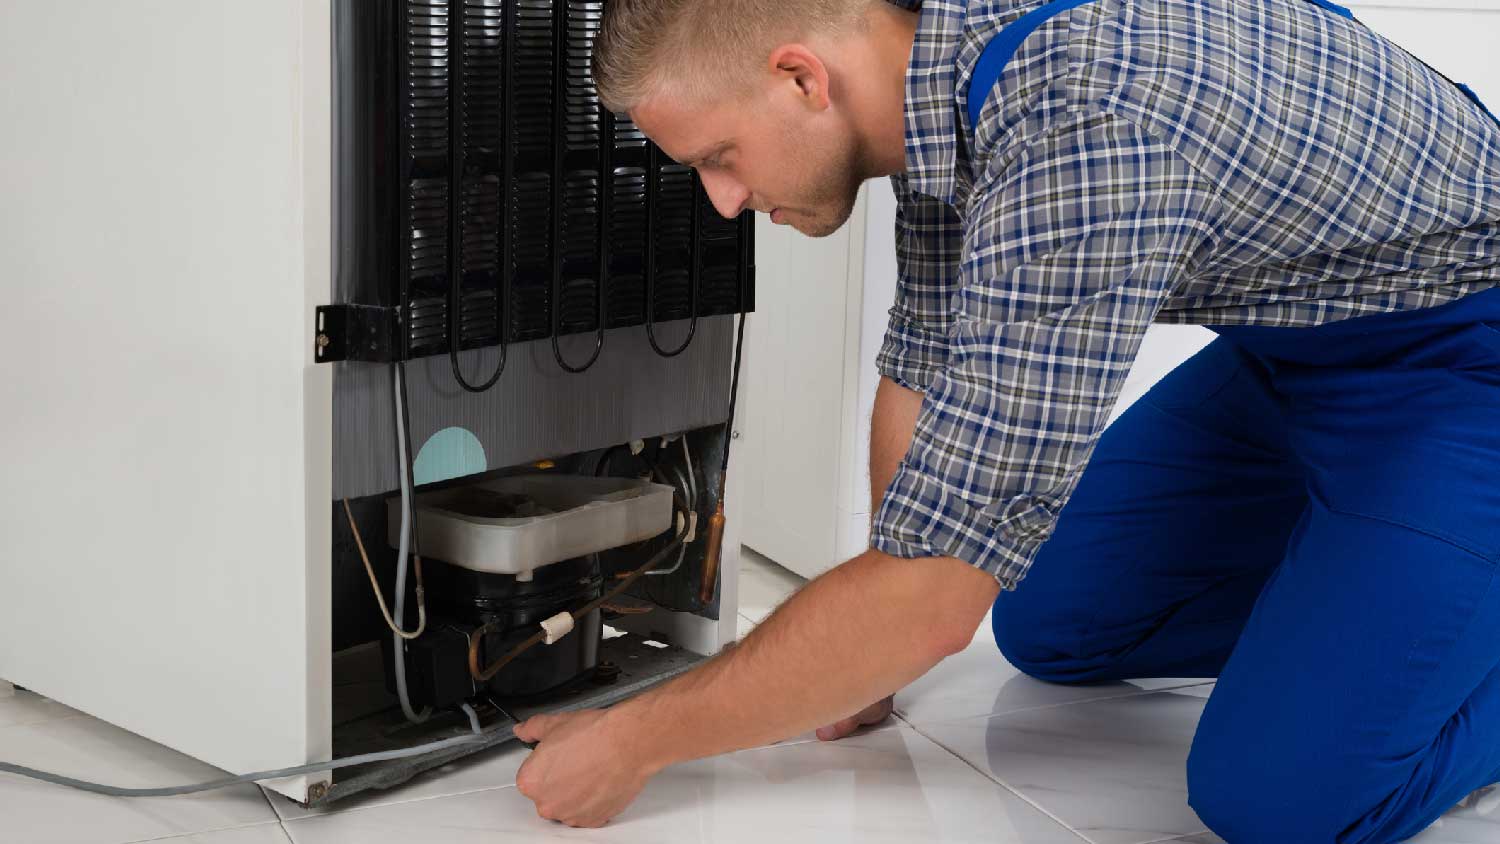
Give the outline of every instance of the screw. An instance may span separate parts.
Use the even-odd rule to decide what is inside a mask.
[[[320,333],[316,339],[316,344],[319,349],[325,349],[331,345],[331,339],[325,334]]]
[[[619,679],[621,672],[619,666],[611,662],[605,661],[601,661],[596,668],[592,680],[595,685],[612,685]]]

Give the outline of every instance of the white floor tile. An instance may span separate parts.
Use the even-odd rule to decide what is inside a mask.
[[[749,548],[742,548],[739,593],[739,612],[747,618],[757,623],[764,620],[772,611],[806,583],[804,579],[773,562]]]
[[[897,711],[910,722],[918,725],[966,719],[1048,706],[1142,694],[1152,691],[1210,682],[1201,678],[1155,678],[1079,686],[1045,683],[1025,675],[1006,661],[994,643],[987,619],[980,627],[973,642],[967,649],[947,659],[898,694],[896,700]]]
[[[124,799],[104,797],[7,774],[0,774],[0,840],[40,844],[108,844],[183,835],[277,821],[277,816],[255,785],[246,785],[198,795],[167,798]],[[223,772],[126,731],[85,715],[0,728],[0,759],[77,778],[128,787],[144,787],[190,783],[223,777]]]
[[[1191,741],[1205,701],[1198,697],[1165,692],[1086,702],[922,727],[927,735],[1035,803],[1096,844],[1140,844],[1169,837],[1201,833],[1206,828],[1187,804],[1185,765]]]
[[[1213,692],[1216,684],[1213,681],[1208,683],[1178,688],[1172,688],[1170,691],[1174,694],[1185,695],[1208,699]]]
[[[200,833],[163,839],[151,839],[151,844],[290,844],[290,839],[279,822]]]
[[[921,731],[1024,796],[1096,844],[1141,844],[1175,836],[1172,844],[1223,844],[1188,807],[1185,767],[1195,728],[1213,684],[1140,695],[1009,713],[990,718],[923,726]],[[1412,844],[1472,844],[1500,841],[1500,792],[1482,796],[1473,808],[1456,808],[1415,839]]]
[[[1474,806],[1463,808],[1455,807],[1417,836],[1407,840],[1406,844],[1493,844],[1500,839],[1500,789],[1480,798]],[[1206,832],[1157,844],[1226,844],[1222,838],[1211,832]]]
[[[755,750],[679,766],[660,775],[625,814],[604,830],[573,830],[537,819],[531,804],[513,788],[380,807],[286,822],[295,844],[334,844],[344,842],[407,844],[411,839],[438,844],[490,844],[496,840],[647,842],[849,842],[980,841],[1002,844],[1081,844],[1081,838],[904,726],[830,744],[811,743]]]
[[[1420,834],[1410,840],[1410,844],[1492,844],[1500,840],[1500,788],[1478,797],[1475,805],[1465,808],[1454,808]]]
[[[0,690],[0,728],[23,725],[30,725],[76,717],[86,717],[83,713],[29,691],[21,690],[6,694]]]
[[[422,774],[398,787],[382,791],[369,791],[335,802],[326,808],[308,809],[276,793],[266,792],[268,800],[282,819],[294,819],[341,811],[393,804],[493,789],[514,785],[517,772],[529,753],[524,745],[512,742],[505,745],[484,751]]]

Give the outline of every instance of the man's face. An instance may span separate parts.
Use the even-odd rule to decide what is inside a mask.
[[[810,237],[825,237],[839,230],[850,216],[866,167],[854,133],[833,108],[811,109],[794,91],[781,85],[751,93],[742,99],[706,104],[686,102],[666,94],[640,104],[630,115],[637,125],[674,160],[697,168],[705,189],[720,214],[731,219],[747,209],[771,214],[774,223],[789,225]]]

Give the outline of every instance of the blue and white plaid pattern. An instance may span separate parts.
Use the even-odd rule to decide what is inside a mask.
[[[1308,326],[1372,313],[1434,306],[1500,284],[1500,129],[1476,104],[1408,54],[1360,25],[1300,0],[1096,0],[1050,20],[1025,41],[986,100],[976,132],[968,126],[962,95],[976,59],[995,31],[1040,5],[1042,0],[926,0],[921,15],[907,78],[907,172],[893,179],[901,203],[896,236],[901,275],[879,370],[926,395],[911,448],[873,521],[872,546],[901,557],[957,556],[990,573],[1008,590],[1021,581],[1081,475],[1151,322]]]

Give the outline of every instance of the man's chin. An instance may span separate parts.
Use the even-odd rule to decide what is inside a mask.
[[[841,230],[852,214],[852,209],[832,218],[822,216],[812,217],[802,217],[789,221],[789,225],[805,236],[813,238],[825,238],[831,236]]]

